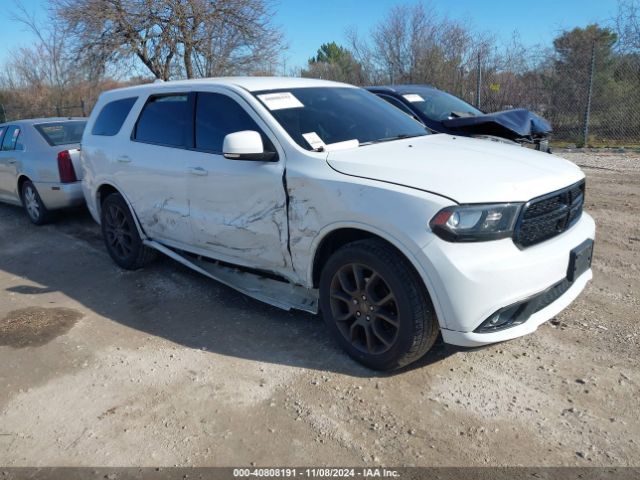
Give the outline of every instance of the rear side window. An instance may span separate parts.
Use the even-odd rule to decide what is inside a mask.
[[[35,125],[35,127],[50,146],[58,146],[62,145],[80,143],[86,123],[85,121],[71,121],[67,122],[59,122]]]
[[[246,130],[261,131],[257,124],[237,102],[225,95],[214,93],[198,93],[196,109],[195,134],[195,143],[196,149],[217,153],[222,153],[222,149],[224,137],[228,134]],[[264,143],[266,137],[262,134]]]
[[[7,126],[6,133],[2,142],[2,151],[23,150],[23,146],[19,140],[20,134],[20,127],[16,126]]]
[[[134,139],[139,141],[162,145],[180,147],[185,146],[186,132],[189,104],[187,94],[176,94],[150,97],[143,109],[137,122],[134,135]]]
[[[2,143],[3,136],[5,129],[5,127],[4,126],[0,126],[0,147],[1,145],[1,141]]]
[[[136,101],[138,97],[132,97],[114,101],[109,103],[104,106],[97,117],[92,129],[92,135],[113,136],[117,134],[120,130],[133,105]]]

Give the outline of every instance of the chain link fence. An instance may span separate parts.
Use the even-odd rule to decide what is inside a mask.
[[[509,71],[485,68],[481,58],[478,59],[475,75],[468,75],[470,81],[457,92],[453,92],[484,111],[490,112],[516,108],[526,108],[548,119],[553,126],[552,143],[558,146],[573,146],[614,147],[619,146],[640,147],[640,54],[612,55],[601,52],[594,44],[581,63],[572,65],[560,64],[551,60],[536,70],[516,74]]]

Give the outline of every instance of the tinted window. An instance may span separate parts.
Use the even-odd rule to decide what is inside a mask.
[[[113,136],[118,133],[137,98],[136,97],[113,101],[105,105],[100,112],[93,126],[92,131],[92,135]]]
[[[137,122],[135,134],[135,139],[140,141],[170,146],[185,146],[186,123],[188,108],[188,94],[181,94],[179,95],[171,95],[151,97],[143,109]]]
[[[359,88],[337,87],[310,87],[285,90],[276,90],[253,93],[269,109],[271,114],[299,145],[308,150],[312,150],[311,143],[305,139],[316,134],[325,145],[357,139],[360,145],[364,145],[404,138],[427,135],[425,127],[375,95]]]
[[[85,121],[71,121],[69,122],[59,122],[35,125],[35,127],[47,142],[50,146],[56,146],[69,144],[80,143],[86,123]]]
[[[19,142],[20,130],[19,126],[8,126],[5,136],[2,143],[2,151],[17,150],[22,150],[23,148],[22,144]]]
[[[197,149],[221,153],[224,137],[228,134],[246,130],[261,131],[257,124],[241,106],[234,100],[224,95],[215,93],[199,93],[197,97],[195,131],[195,145]],[[263,142],[267,143],[263,134]]]
[[[388,95],[379,94],[380,97],[395,107],[401,110],[407,114],[411,116],[413,116],[413,114],[409,109],[408,107],[404,105],[401,101],[393,97],[387,96]]]
[[[417,88],[414,93],[419,94],[425,101],[412,102],[412,106],[421,112],[429,119],[435,121],[441,121],[452,118],[465,115],[470,115],[474,116],[484,114],[480,110],[452,95],[435,89]]]

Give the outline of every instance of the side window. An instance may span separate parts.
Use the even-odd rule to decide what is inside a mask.
[[[216,153],[222,153],[223,142],[225,135],[239,131],[250,130],[257,131],[262,134],[266,150],[274,150],[260,128],[245,110],[234,100],[224,94],[206,93],[198,93],[197,99],[195,121],[195,149]]]
[[[179,147],[185,146],[187,121],[189,108],[188,95],[184,94],[173,95],[151,96],[147,102],[138,118],[134,134],[134,139],[142,142]]]
[[[133,97],[110,102],[104,106],[97,117],[92,129],[92,135],[109,136],[115,136],[120,130],[133,105],[136,101],[138,97]]]
[[[0,126],[0,146],[1,146],[3,138],[3,135],[5,131],[5,126]]]
[[[408,115],[415,117],[415,114],[412,113],[407,106],[406,106],[400,101],[393,97],[386,95],[380,94],[379,97],[383,99],[389,103],[390,104],[399,109]]]
[[[19,150],[23,150],[23,145],[19,142],[20,130],[19,126],[8,126],[6,130],[5,136],[2,142],[2,151]]]

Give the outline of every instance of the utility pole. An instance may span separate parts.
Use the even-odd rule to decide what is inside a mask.
[[[594,39],[592,46],[591,62],[589,76],[588,92],[587,101],[584,120],[583,141],[583,147],[586,147],[588,143],[589,128],[591,109],[593,86],[594,75],[595,67],[595,60],[596,42]]]
[[[476,97],[476,108],[481,109],[481,85],[482,81],[481,62],[481,54],[482,53],[478,52],[477,59],[477,74]]]

